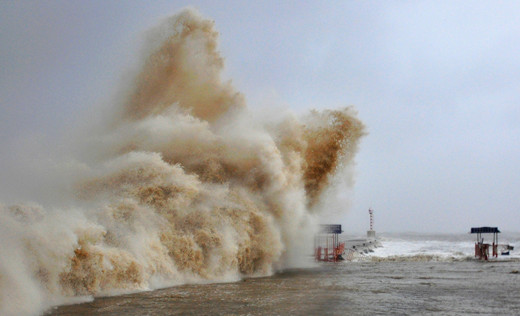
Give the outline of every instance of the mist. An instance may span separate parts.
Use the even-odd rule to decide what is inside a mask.
[[[352,177],[352,168],[359,141],[366,132],[353,107],[331,110],[312,111],[303,115],[282,111],[258,116],[248,108],[245,96],[234,87],[231,81],[222,79],[224,61],[218,49],[218,34],[213,22],[192,9],[186,9],[175,15],[164,19],[143,34],[142,47],[126,70],[124,80],[114,83],[113,97],[104,105],[93,106],[94,111],[75,127],[66,126],[64,134],[27,137],[13,146],[14,150],[1,165],[7,177],[2,176],[0,214],[2,258],[0,262],[0,313],[7,315],[39,313],[51,306],[99,295],[109,295],[195,282],[235,281],[245,277],[265,276],[286,268],[309,265],[307,258],[322,210],[322,200],[331,189],[336,175]]]

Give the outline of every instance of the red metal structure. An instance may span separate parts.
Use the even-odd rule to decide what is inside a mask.
[[[341,229],[341,225],[337,224],[332,225],[321,225],[321,229],[319,233],[315,236],[315,261],[336,262],[344,259],[342,256],[344,252],[345,248],[345,243],[339,243],[339,235],[343,232]]]
[[[489,256],[489,248],[492,248],[492,257],[498,257],[498,233],[500,233],[497,227],[472,227],[471,230],[471,234],[477,234],[477,241],[475,244],[475,257],[482,260],[488,260]],[[484,243],[484,238],[482,238],[482,234],[489,233],[493,234],[493,239],[492,244]]]

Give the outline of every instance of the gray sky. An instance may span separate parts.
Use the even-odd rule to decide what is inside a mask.
[[[1,169],[10,164],[1,161],[14,159],[17,146],[42,134],[53,137],[112,94],[127,66],[136,55],[140,34],[163,18],[188,5],[195,7],[205,16],[214,20],[221,35],[220,49],[226,61],[225,77],[231,79],[236,87],[245,94],[250,107],[276,103],[301,113],[313,108],[319,109],[355,105],[370,134],[364,138],[357,159],[355,188],[351,191],[338,193],[339,205],[352,200],[350,213],[338,214],[336,219],[350,231],[363,231],[368,228],[368,207],[375,209],[376,231],[465,232],[472,226],[497,226],[503,230],[520,231],[520,221],[520,3],[516,1],[156,1],[50,1],[30,2],[0,1],[0,122]]]

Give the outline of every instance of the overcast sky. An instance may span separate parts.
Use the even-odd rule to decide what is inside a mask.
[[[157,24],[160,19],[190,5],[215,22],[220,34],[220,49],[227,65],[224,76],[246,95],[249,106],[254,109],[267,104],[280,105],[298,112],[355,105],[370,134],[363,139],[357,161],[355,187],[338,194],[338,205],[350,203],[350,212],[337,214],[336,222],[343,224],[347,231],[365,231],[368,227],[368,207],[375,209],[375,227],[376,231],[467,232],[471,226],[498,226],[501,230],[520,231],[520,18],[520,2],[514,1],[122,1],[0,1],[0,150],[0,168],[10,165],[2,162],[25,141],[41,134],[51,137],[58,135],[96,104],[110,96],[128,65],[138,52],[138,40],[146,29]]]

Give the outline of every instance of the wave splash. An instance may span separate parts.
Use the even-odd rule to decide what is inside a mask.
[[[217,50],[218,35],[212,22],[192,10],[185,10],[149,31],[140,68],[122,96],[113,105],[115,114],[106,127],[89,137],[96,140],[87,147],[90,157],[82,162],[81,178],[71,177],[72,204],[69,208],[43,207],[37,204],[0,205],[0,237],[2,249],[0,264],[0,315],[35,314],[53,305],[64,303],[81,296],[106,295],[156,288],[189,282],[236,280],[242,277],[267,275],[300,262],[315,228],[317,204],[334,176],[352,162],[360,139],[364,134],[364,127],[351,108],[310,113],[301,119],[289,113],[268,120],[258,119],[248,112],[243,95],[236,91],[230,82],[222,81],[223,60]]]

